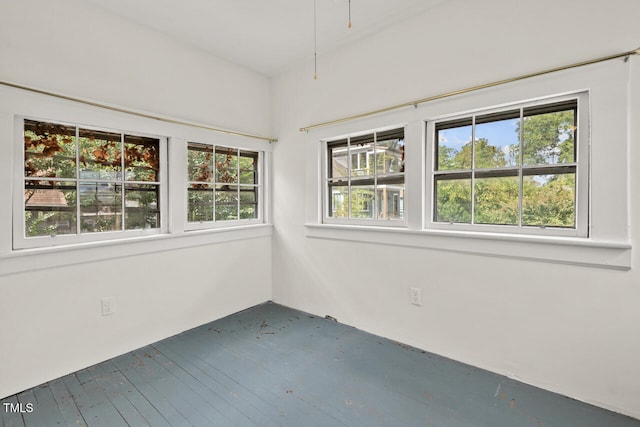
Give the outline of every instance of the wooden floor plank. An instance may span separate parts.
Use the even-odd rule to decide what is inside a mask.
[[[23,416],[20,412],[14,412],[13,408],[17,408],[19,404],[17,395],[16,395],[0,400],[1,405],[0,409],[1,413],[2,426],[7,427],[25,427]]]
[[[231,392],[246,403],[245,408],[257,407],[267,420],[278,425],[286,425],[285,421],[289,418],[301,419],[306,418],[309,425],[315,425],[315,420],[329,418],[324,414],[319,413],[314,407],[307,408],[304,402],[293,404],[297,399],[287,393],[287,388],[279,384],[275,377],[270,381],[263,381],[269,373],[260,371],[258,367],[248,364],[238,355],[225,349],[216,347],[210,351],[205,350],[198,356],[203,364],[211,371],[216,370],[215,366],[219,367],[216,378],[229,384]],[[190,337],[184,336],[177,343],[182,346],[189,346]],[[333,425],[340,425],[338,422]]]
[[[198,369],[194,369],[194,365],[191,362],[193,355],[189,353],[189,357],[184,357],[179,353],[165,345],[154,346],[155,353],[153,358],[163,365],[169,361],[175,366],[180,368],[172,370],[172,374],[188,385],[194,392],[201,396],[209,396],[209,402],[221,415],[221,423],[228,423],[232,420],[239,422],[245,425],[250,425],[255,426],[266,425],[258,414],[252,411],[251,406],[246,405],[242,405],[242,411],[232,404],[233,397],[228,391],[221,388],[211,377],[208,373]]]
[[[86,369],[87,374],[91,374],[91,378],[86,380],[85,387],[92,381],[94,387],[102,391],[103,395],[108,399],[128,425],[144,426],[150,426],[149,422],[141,415],[137,409],[129,400],[126,394],[121,393],[114,385],[114,379],[104,374],[102,370],[96,365]]]
[[[83,373],[84,369],[76,373],[63,377],[63,382],[71,394],[88,427],[110,427],[127,426],[126,422],[104,394],[93,382],[88,381]],[[85,383],[80,382],[80,377],[85,378]]]
[[[1,413],[2,426],[72,425],[79,426],[149,425],[155,427],[192,425],[197,426],[334,426],[521,427],[640,427],[640,421],[541,390],[498,375],[363,332],[336,322],[270,303],[266,303],[177,335],[3,400],[16,404],[34,402],[34,412],[23,414]]]
[[[107,361],[93,367],[92,371],[97,382],[109,393],[113,393],[127,399],[145,421],[139,421],[141,425],[149,425],[155,427],[169,427],[171,424],[166,420],[162,414],[136,387],[124,377],[118,368],[111,362],[111,361]],[[127,418],[127,422],[132,425],[131,420]]]
[[[157,383],[162,381],[152,376],[145,367],[144,362],[135,357],[131,352],[113,359],[111,361],[114,365],[130,383],[134,384],[141,394],[159,411],[169,424],[173,426],[188,425],[188,414],[183,414],[180,410],[180,404],[176,405],[176,399],[171,392],[167,397],[157,388],[162,388]]]
[[[177,366],[171,361],[163,357],[151,347],[146,347],[144,351],[134,352],[135,356],[143,360],[151,375],[158,379],[157,383],[163,388],[165,395],[173,395],[179,398],[177,401],[189,421],[196,425],[202,425],[206,424],[224,426],[229,423],[224,414],[215,406],[216,396],[205,392],[201,394],[202,386],[190,376],[183,375],[184,371]]]
[[[38,406],[37,401],[35,395],[34,389],[29,389],[17,395],[18,401],[20,405],[20,409],[21,413],[25,426],[42,426],[44,421],[42,419],[42,412],[36,413],[33,409]]]
[[[338,421],[347,425],[373,425],[384,423],[391,425],[401,425],[406,421],[414,420],[422,414],[411,414],[414,408],[426,416],[426,405],[404,405],[402,401],[380,389],[378,376],[371,382],[365,377],[354,377],[351,371],[343,369],[334,356],[336,339],[341,334],[325,333],[324,327],[334,328],[335,323],[318,319],[314,320],[314,329],[304,334],[294,332],[283,338],[292,345],[281,346],[279,333],[285,328],[271,316],[270,324],[256,318],[253,327],[259,329],[252,343],[247,343],[251,348],[244,349],[244,356],[259,364],[261,370],[271,372],[275,378],[281,378],[293,394],[305,401],[310,402],[320,410],[331,414]],[[273,347],[274,356],[264,358],[259,349],[270,345],[271,341],[279,343]],[[378,411],[379,401],[385,401],[385,404],[397,408],[393,415]],[[360,397],[366,395],[370,403]]]
[[[209,401],[204,399],[177,378],[172,372],[173,365],[161,365],[150,356],[153,350],[150,346],[131,353],[131,359],[135,361],[135,368],[128,371],[127,375],[130,380],[148,383],[154,390],[153,399],[161,398],[171,405],[180,416],[188,423],[195,425],[225,425],[221,415]],[[134,380],[130,374],[135,374],[139,376]],[[115,366],[123,367],[117,361]]]
[[[256,363],[249,357],[251,352],[256,350],[255,343],[244,338],[226,337],[222,342],[218,342],[219,338],[214,341],[198,335],[185,335],[178,338],[182,344],[187,343],[188,346],[201,346],[204,350],[201,354],[202,359],[211,366],[218,366],[222,372],[235,380],[247,390],[252,390],[254,394],[276,410],[277,422],[281,425],[295,425],[296,420],[305,419],[308,425],[320,425],[329,423],[337,426],[345,424],[334,417],[333,412],[325,412],[319,408],[315,402],[304,399],[303,395],[294,394],[293,388],[286,380],[278,376]],[[266,351],[265,357],[270,357]]]
[[[262,400],[258,400],[253,392],[247,389],[214,367],[206,363],[196,354],[186,349],[184,343],[177,343],[173,341],[165,340],[160,343],[154,344],[154,348],[177,363],[205,387],[215,394],[217,398],[225,402],[229,409],[233,408],[233,412],[243,414],[249,422],[259,426],[272,427],[280,425],[273,420],[274,409],[271,405],[262,404]]]
[[[33,389],[35,397],[35,401],[33,404],[33,411],[28,417],[24,417],[27,427],[34,426],[57,425],[63,426],[66,425],[65,420],[59,409],[56,401],[48,384],[44,384]]]
[[[292,346],[271,346],[271,341],[285,328],[272,317],[271,325],[260,318],[254,319],[252,323],[243,322],[242,329],[253,329],[255,333],[249,340],[245,340],[247,333],[242,336],[243,341],[231,346],[221,346],[226,349],[233,348],[242,356],[258,366],[258,371],[270,372],[275,381],[280,381],[285,392],[296,395],[299,400],[309,402],[317,409],[331,414],[336,423],[350,424],[355,421],[354,414],[366,415],[361,420],[364,425],[370,422],[379,422],[380,414],[375,413],[376,409],[374,404],[369,411],[353,411],[353,406],[358,401],[353,395],[348,398],[341,398],[341,385],[346,378],[344,372],[336,371],[330,375],[325,374],[336,367],[331,365],[333,360],[325,362],[318,354],[322,354],[327,345],[318,338],[323,332],[317,331],[300,334],[294,332],[297,337],[290,335],[285,338]],[[273,354],[268,357],[263,356],[266,347],[272,347]],[[393,400],[394,396],[384,396],[385,401]],[[398,422],[398,417],[402,417],[402,413],[394,416],[394,422]],[[300,340],[310,337],[308,344]],[[236,329],[230,325],[228,331],[232,332]],[[366,417],[367,413],[371,413],[371,420]],[[227,330],[217,329],[222,334]],[[314,375],[317,371],[322,375]],[[328,345],[334,345],[329,340]],[[331,335],[331,340],[336,338]],[[358,390],[353,390],[356,395]]]
[[[66,425],[83,426],[88,426],[82,415],[74,399],[65,384],[62,378],[60,378],[46,383],[51,391],[58,407],[58,411],[62,416]]]

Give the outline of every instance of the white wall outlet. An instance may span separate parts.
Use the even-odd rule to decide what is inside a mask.
[[[421,288],[410,288],[410,303],[414,305],[421,306],[422,304]]]
[[[102,315],[104,316],[111,315],[115,313],[115,298],[113,297],[107,297],[102,299],[101,303],[102,309]]]

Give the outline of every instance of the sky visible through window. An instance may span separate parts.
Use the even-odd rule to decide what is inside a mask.
[[[510,152],[509,147],[513,144],[517,145],[518,141],[517,126],[519,119],[508,119],[484,124],[476,124],[476,141],[481,138],[488,140],[490,145],[497,147],[505,154],[505,158],[509,159]],[[441,130],[438,133],[440,145],[451,148],[456,152],[460,152],[463,146],[471,141],[472,133],[472,126],[465,126]]]

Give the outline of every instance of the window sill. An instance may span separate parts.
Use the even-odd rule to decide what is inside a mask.
[[[441,230],[414,230],[383,227],[324,224],[305,224],[306,237],[423,248],[469,254],[585,266],[624,270],[631,269],[631,246],[630,242],[603,241],[581,238],[520,235]]]
[[[216,244],[232,241],[268,237],[272,235],[272,224],[257,224],[202,230],[189,231],[171,234],[157,234],[146,236],[121,239],[42,248],[14,250],[8,253],[0,254],[0,276],[23,272],[84,263],[94,261],[119,258],[192,247]]]

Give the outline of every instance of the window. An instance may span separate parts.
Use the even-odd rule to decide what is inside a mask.
[[[261,153],[254,151],[189,142],[187,146],[188,169],[187,210],[187,221],[192,224],[215,223],[228,223],[232,221],[253,222],[261,222],[261,206],[260,175]]]
[[[307,161],[306,166],[318,174],[318,180],[307,182],[307,221],[305,231],[306,237],[432,249],[439,251],[617,269],[630,269],[632,259],[632,247],[629,232],[629,118],[628,66],[612,63],[606,66],[555,73],[520,82],[420,104],[417,108],[376,115],[366,120],[372,130],[390,120],[404,122],[404,193],[389,198],[392,205],[389,209],[403,212],[403,221],[378,221],[355,218],[348,211],[351,186],[364,178],[351,171],[351,162],[361,169],[366,163],[351,154],[349,148],[360,148],[354,139],[381,132],[352,133],[355,123],[336,123],[326,130],[318,130],[317,162]],[[394,229],[390,227],[360,226],[373,225],[402,224]],[[376,210],[376,198],[370,197]]]
[[[432,176],[432,224],[459,227],[472,226],[476,229],[484,228],[491,231],[587,236],[588,161],[586,155],[586,145],[580,143],[584,130],[578,129],[580,106],[586,96],[574,98],[523,104],[430,123],[427,134],[432,136],[433,171]]]
[[[161,205],[164,201],[161,168],[165,139],[75,125],[23,119],[23,155],[24,165],[23,184],[24,198],[19,220],[21,232],[13,246],[20,247],[46,246],[103,239],[109,236],[158,231],[162,228]]]
[[[0,103],[7,119],[0,129],[5,146],[4,166],[0,169],[9,185],[4,187],[5,199],[10,204],[0,216],[0,274],[7,274],[206,245],[272,236],[268,205],[269,177],[268,171],[272,145],[262,137],[216,131],[208,126],[142,114],[66,100],[0,85]],[[218,188],[218,221],[190,222],[188,216],[188,141],[206,142],[226,164],[212,184]],[[216,147],[217,142],[228,141],[228,147]],[[235,174],[231,171],[237,162],[239,170]]]
[[[325,186],[326,196],[325,222],[338,222],[342,220],[368,221],[394,220],[398,222],[404,219],[403,205],[405,188],[404,159],[404,128],[388,129],[327,141],[326,146],[326,160],[327,170]]]

